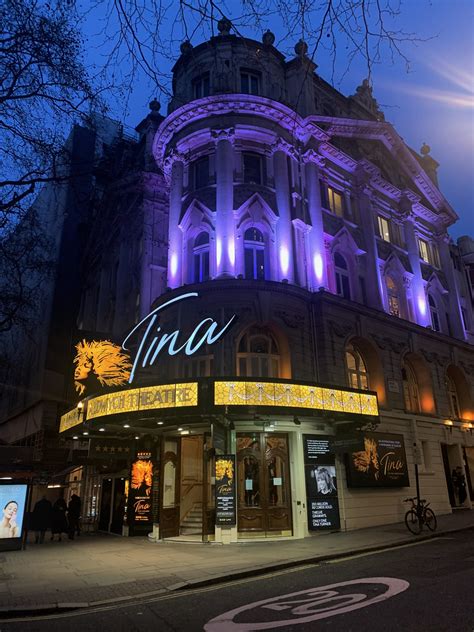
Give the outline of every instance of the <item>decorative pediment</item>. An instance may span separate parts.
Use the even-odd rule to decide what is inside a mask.
[[[204,223],[208,228],[213,229],[214,225],[214,213],[201,202],[195,198],[194,198],[187,208],[183,215],[179,226],[183,232],[188,232],[189,230],[202,228]]]
[[[437,292],[441,295],[445,295],[448,294],[448,289],[444,286],[436,272],[432,272],[428,279],[426,287],[427,293],[432,291]]]
[[[331,244],[331,248],[333,251],[337,249],[344,253],[350,253],[356,255],[360,255],[365,254],[365,250],[361,249],[348,229],[344,226],[334,237]]]
[[[390,276],[394,275],[400,277],[404,277],[408,273],[412,274],[412,271],[404,266],[400,259],[396,253],[392,252],[386,262],[384,268],[384,274]]]
[[[278,218],[273,210],[259,193],[255,193],[247,199],[234,213],[237,220],[237,225],[239,228],[241,224],[246,221],[250,221],[257,224],[260,223],[267,224],[272,230]]]

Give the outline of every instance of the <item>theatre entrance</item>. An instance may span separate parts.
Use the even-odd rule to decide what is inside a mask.
[[[260,535],[265,536],[292,535],[291,498],[289,465],[288,434],[257,433],[238,433],[236,445],[237,450],[238,490],[238,525],[239,537]]]
[[[204,437],[200,435],[177,437],[165,437],[162,442],[161,479],[160,536],[164,538],[183,536],[203,536],[203,507],[207,508],[206,501],[207,467],[204,471]]]

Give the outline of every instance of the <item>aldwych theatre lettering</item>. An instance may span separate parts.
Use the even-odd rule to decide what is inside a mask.
[[[135,376],[136,369],[140,366],[144,368],[153,365],[162,351],[167,347],[168,354],[172,356],[182,352],[189,356],[194,354],[205,344],[211,345],[219,340],[228,329],[236,317],[235,313],[224,326],[219,329],[218,323],[211,318],[205,318],[198,323],[189,337],[185,341],[179,340],[181,333],[179,329],[169,333],[163,332],[158,322],[159,318],[158,314],[171,305],[180,301],[191,299],[199,296],[197,292],[190,292],[171,299],[151,312],[135,326],[122,343],[122,349],[128,350],[126,345],[132,337],[136,333],[146,324],[146,329],[139,343],[138,348],[129,377],[129,383],[132,383]]]

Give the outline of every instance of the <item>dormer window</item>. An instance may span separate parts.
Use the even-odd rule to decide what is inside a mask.
[[[198,99],[204,97],[209,96],[210,90],[210,86],[209,73],[204,73],[206,74],[201,75],[193,80],[193,95],[194,99]]]
[[[241,93],[247,94],[258,95],[260,94],[260,74],[244,70],[240,72],[241,84]]]

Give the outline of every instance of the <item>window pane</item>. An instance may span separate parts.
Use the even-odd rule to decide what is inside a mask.
[[[279,377],[279,365],[278,360],[274,359],[273,358],[271,362],[272,366],[272,372],[271,377]]]
[[[356,368],[356,364],[354,355],[350,352],[346,352],[346,362],[348,369],[352,369],[355,370]]]
[[[243,154],[244,170],[244,182],[248,183],[261,184],[261,159],[259,155],[253,154]]]
[[[256,377],[260,377],[259,370],[259,366],[258,357],[252,357],[251,360],[251,375]]]
[[[200,282],[200,255],[195,253],[194,258],[194,282]]]
[[[245,279],[254,279],[254,264],[253,266],[254,260],[253,253],[254,253],[253,249],[249,248],[245,248],[244,254],[245,264]]]
[[[269,372],[268,364],[268,360],[266,357],[262,357],[261,359],[260,357],[260,368],[259,375],[263,377],[270,377]]]
[[[210,279],[209,270],[209,251],[204,251],[201,256],[202,258],[202,281],[206,281]]]
[[[206,156],[194,162],[194,184],[196,189],[201,188],[205,186],[209,183],[209,158]]]
[[[244,469],[244,491],[245,506],[250,507],[260,506],[259,473],[259,462],[254,457],[246,456],[243,461]]]
[[[256,250],[256,257],[257,275],[257,279],[262,280],[266,279],[265,278],[264,259],[264,250],[260,248],[260,249]]]
[[[244,73],[241,73],[241,92],[247,94],[249,93],[249,79],[248,74]]]
[[[247,376],[247,363],[246,358],[240,358],[239,361],[239,376]]]
[[[254,76],[251,76],[251,94],[256,95],[260,94],[259,93],[259,86],[258,77]]]

